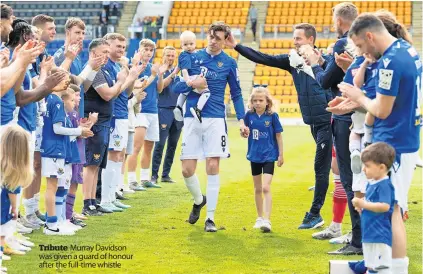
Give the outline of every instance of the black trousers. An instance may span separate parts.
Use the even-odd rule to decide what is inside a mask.
[[[311,208],[309,212],[315,215],[320,214],[320,210],[324,204],[329,184],[329,175],[331,166],[332,152],[332,131],[330,123],[325,124],[317,125],[310,125],[311,132],[316,144],[316,149],[314,162],[315,180],[315,185],[314,196]]]

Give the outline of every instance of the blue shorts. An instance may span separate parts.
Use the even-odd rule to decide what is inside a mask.
[[[94,136],[86,139],[85,146],[86,162],[83,166],[98,166],[101,168],[106,168],[107,162],[108,148],[109,144],[110,128],[109,126],[95,125],[91,129],[94,134]]]

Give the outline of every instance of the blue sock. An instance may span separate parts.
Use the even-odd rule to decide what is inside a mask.
[[[84,208],[87,209],[88,209],[91,204],[91,200],[89,199],[84,199],[83,204],[84,202]]]
[[[56,229],[57,227],[57,220],[58,222],[57,216],[48,216],[47,214],[46,220],[46,224],[48,227],[48,228],[52,229]]]
[[[57,191],[56,192],[56,203],[55,201],[56,207],[56,215],[59,221],[62,221],[62,213],[64,205],[64,197],[67,190],[64,189],[64,187],[58,187]]]
[[[96,206],[97,202],[96,204],[96,199],[91,199],[91,205]]]

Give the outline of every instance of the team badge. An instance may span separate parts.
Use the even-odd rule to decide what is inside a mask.
[[[100,154],[93,154],[94,160],[97,161],[100,159]]]
[[[268,127],[270,126],[270,121],[265,121],[265,126]]]
[[[65,173],[64,172],[63,168],[58,168],[57,173],[59,174],[57,175],[61,175]]]
[[[217,62],[217,65],[220,69],[223,65],[223,62]]]
[[[115,146],[118,147],[120,146],[120,141],[119,140],[115,140]]]

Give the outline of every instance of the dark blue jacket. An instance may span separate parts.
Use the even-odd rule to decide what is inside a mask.
[[[316,80],[320,84],[322,88],[331,89],[334,96],[341,96],[340,92],[337,85],[343,81],[345,74],[341,68],[337,66],[336,62],[334,57],[330,57],[332,58],[327,59],[323,67],[317,66],[312,67]],[[347,43],[348,31],[339,39],[336,42],[333,49],[333,53],[339,54],[344,53]],[[344,115],[333,115],[333,118],[338,120],[351,121],[351,116],[352,112]]]
[[[331,113],[327,112],[326,109],[328,102],[333,98],[330,90],[322,88],[313,77],[307,74],[299,68],[291,67],[288,54],[283,54],[274,56],[261,53],[245,46],[238,44],[235,48],[241,55],[254,62],[268,66],[275,67],[285,70],[291,73],[298,95],[298,100],[304,123],[310,125],[329,124],[331,119]]]

